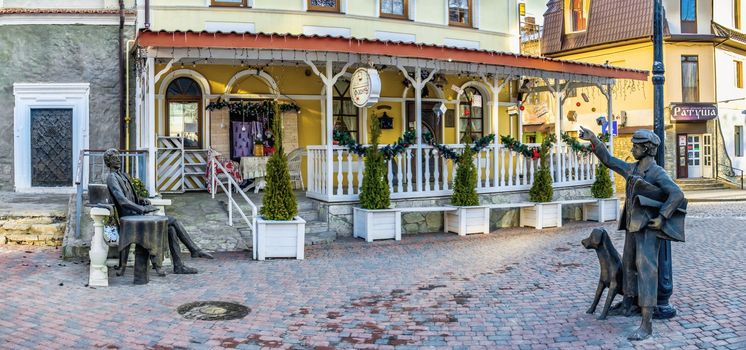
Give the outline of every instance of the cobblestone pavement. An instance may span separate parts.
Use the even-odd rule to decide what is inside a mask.
[[[198,275],[152,277],[149,286],[132,286],[131,268],[125,278],[112,275],[110,288],[85,288],[87,273],[86,263],[62,262],[53,248],[2,246],[0,250],[0,296],[0,349],[143,348],[160,349],[257,348],[480,348],[591,349],[649,348],[696,349],[701,348],[746,349],[746,270],[742,268],[746,251],[746,203],[691,204],[687,242],[673,244],[675,289],[672,301],[679,310],[679,316],[669,321],[654,321],[654,338],[632,345],[623,336],[637,326],[639,318],[614,317],[602,322],[584,312],[592,301],[598,271],[596,255],[579,245],[596,223],[570,222],[561,229],[534,230],[504,229],[491,234],[463,237],[447,234],[424,234],[368,244],[360,240],[344,239],[328,245],[306,247],[306,260],[251,261],[245,252],[219,254],[216,260],[186,260],[201,271]],[[197,321],[182,319],[175,309],[185,302],[215,300],[238,302],[251,308],[251,313],[240,321]],[[611,234],[616,247],[621,250],[622,233]]]

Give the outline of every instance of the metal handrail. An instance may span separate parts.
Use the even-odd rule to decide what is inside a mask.
[[[257,207],[241,189],[240,187],[222,164],[216,159],[216,155],[220,155],[220,153],[211,148],[210,153],[210,170],[212,175],[210,184],[211,188],[212,198],[214,199],[217,188],[216,185],[219,185],[226,194],[229,201],[228,209],[229,215],[229,226],[233,226],[233,216],[232,209],[234,205],[241,216],[249,227],[252,232],[252,236],[255,237],[256,233],[255,228],[258,211]],[[241,208],[233,198],[232,194],[234,187],[237,191],[250,207],[252,212],[251,220],[246,216]],[[219,169],[226,175],[228,185],[227,190],[223,183],[217,179],[217,169]]]
[[[741,183],[740,185],[741,189],[744,189],[744,170],[737,168],[736,168],[731,165],[724,164],[719,162],[718,166],[723,166],[729,168],[733,174],[733,177],[736,177],[734,170],[736,170],[740,172]],[[731,180],[724,177],[720,177],[718,172],[717,178],[722,178],[729,182],[733,182]],[[729,176],[731,175],[727,175],[725,176]]]
[[[81,214],[83,198],[83,194],[86,186],[86,174],[88,170],[85,166],[87,157],[96,156],[102,156],[105,150],[93,149],[85,149],[80,151],[75,177],[76,193],[75,227],[75,238],[80,238],[81,224]],[[125,160],[133,157],[140,158],[137,165],[128,166],[129,169],[145,171],[145,157],[147,156],[148,152],[144,150],[119,150],[121,157]],[[143,173],[140,177],[146,183],[145,173]],[[129,165],[127,162],[123,161],[123,165],[126,163]]]

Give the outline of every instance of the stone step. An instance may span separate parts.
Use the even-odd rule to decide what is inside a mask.
[[[0,216],[0,244],[42,245],[55,246],[61,245],[65,232],[67,224],[65,216],[58,216],[57,213],[53,213],[54,216],[38,216],[6,215]]]
[[[325,232],[306,233],[305,240],[305,245],[309,245],[328,244],[334,242],[336,239],[336,232],[332,231],[323,231]]]
[[[299,211],[298,216],[299,216],[308,222],[311,221],[316,221],[319,219],[319,215],[318,210],[307,210],[303,211]]]
[[[308,221],[305,226],[305,230],[306,234],[310,234],[324,232],[329,230],[329,227],[327,222],[317,221]]]

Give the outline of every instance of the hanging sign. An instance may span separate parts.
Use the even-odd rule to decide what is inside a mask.
[[[718,110],[717,105],[708,103],[672,103],[670,108],[671,110],[671,118],[677,121],[704,121],[717,118],[718,114]]]
[[[455,85],[451,85],[451,89],[457,93],[458,95],[462,95],[464,92],[464,90],[459,87]]]
[[[370,68],[359,68],[353,73],[350,85],[351,96],[354,105],[361,108],[371,107],[377,103],[380,97],[381,87],[381,80],[377,70]]]

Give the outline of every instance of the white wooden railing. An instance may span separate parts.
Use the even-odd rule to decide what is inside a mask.
[[[386,161],[388,182],[392,198],[399,199],[450,195],[456,171],[455,162],[444,158],[437,150],[428,145],[422,145],[422,184],[416,184],[416,168],[415,163],[417,148],[411,145],[405,152]],[[364,164],[362,157],[350,152],[345,146],[332,146],[332,167],[327,167],[326,146],[308,146],[307,171],[308,196],[327,201],[357,201],[362,183]],[[475,157],[474,161],[479,170],[477,174],[477,193],[488,193],[527,190],[531,187],[535,173],[538,169],[539,161],[507,149],[503,145],[492,144],[479,152]],[[550,153],[549,165],[555,187],[590,185],[595,180],[596,156],[574,152],[568,145],[555,146]],[[459,151],[463,150],[463,145],[448,145],[449,148]],[[327,183],[327,171],[332,170],[332,184]],[[557,158],[557,147],[559,147],[559,162]]]

